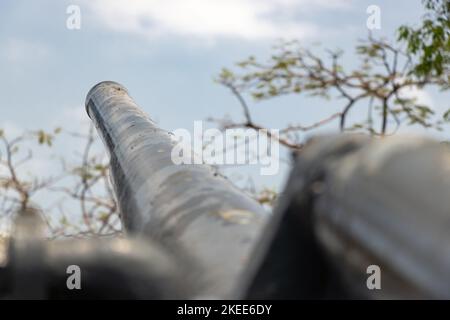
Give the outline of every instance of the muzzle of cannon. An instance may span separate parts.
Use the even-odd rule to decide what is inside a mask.
[[[168,251],[184,256],[194,264],[190,273],[194,283],[198,283],[202,288],[197,294],[206,297],[229,298],[238,296],[245,281],[241,277],[249,262],[249,256],[261,232],[267,214],[257,202],[247,196],[209,166],[189,164],[176,165],[171,159],[172,149],[178,143],[171,133],[160,128],[148,117],[139,108],[122,85],[112,82],[102,82],[93,87],[86,97],[86,109],[104,142],[111,158],[111,175],[114,183],[117,199],[126,231],[131,234],[141,233],[165,245]]]

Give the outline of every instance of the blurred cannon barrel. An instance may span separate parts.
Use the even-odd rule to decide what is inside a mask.
[[[188,273],[179,262],[177,257],[169,254],[163,247],[152,241],[140,237],[114,238],[89,238],[81,239],[73,238],[48,241],[45,236],[45,223],[38,209],[31,207],[18,211],[14,221],[14,230],[4,249],[6,254],[0,262],[0,299],[149,299],[181,299],[186,297],[191,289],[186,277]],[[78,290],[69,289],[70,275],[76,268],[79,272]]]
[[[267,218],[263,208],[207,165],[175,164],[172,160],[172,151],[178,142],[172,134],[160,128],[138,108],[124,87],[114,82],[102,82],[92,88],[86,97],[86,108],[110,154],[111,174],[127,237],[123,239],[93,239],[46,242],[39,226],[43,224],[36,211],[22,212],[15,223],[16,229],[6,255],[0,251],[0,298],[164,298],[334,299],[450,298],[450,153],[448,145],[429,139],[412,136],[399,136],[378,138],[355,134],[317,137],[310,140],[295,157],[295,163],[285,188],[272,215]],[[82,268],[85,279],[83,292],[78,293],[69,292],[65,282],[67,265],[75,265]]]
[[[237,189],[228,181],[207,165],[182,164],[177,166],[171,159],[172,149],[178,142],[171,133],[159,128],[149,117],[144,114],[129,95],[125,87],[115,82],[106,81],[98,84],[91,89],[86,98],[86,109],[104,142],[110,156],[112,178],[125,230],[129,233],[145,235],[162,244],[173,253],[183,258],[186,263],[186,268],[190,268],[190,283],[195,283],[199,286],[194,289],[191,297],[239,298],[245,281],[244,273],[249,263],[249,257],[264,225],[266,213],[258,203]]]
[[[266,237],[257,250],[254,259],[258,269],[247,294],[248,298],[358,298],[383,299],[450,298],[450,153],[447,145],[430,139],[401,135],[378,139],[356,134],[313,138],[298,156],[295,165],[275,213],[267,225]]]

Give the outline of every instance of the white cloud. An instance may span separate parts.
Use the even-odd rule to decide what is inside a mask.
[[[294,16],[295,12],[307,13],[321,8],[347,8],[352,0],[211,0],[98,0],[94,1],[90,0],[84,3],[95,15],[98,20],[112,30],[139,34],[151,37],[170,35],[202,37],[206,38],[223,37],[231,37],[249,39],[292,37],[301,38],[312,37],[317,34],[317,27],[310,23],[298,21]]]

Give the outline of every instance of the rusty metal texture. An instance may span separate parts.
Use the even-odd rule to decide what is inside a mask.
[[[112,178],[125,229],[128,233],[145,235],[164,245],[166,249],[192,262],[185,267],[191,268],[189,272],[191,283],[198,283],[198,288],[191,295],[196,296],[218,298],[239,298],[248,275],[243,276],[248,264],[249,256],[259,238],[266,219],[266,212],[258,203],[238,190],[228,181],[207,165],[175,165],[171,159],[172,148],[177,142],[171,133],[160,128],[140,109],[129,95],[125,87],[115,82],[107,81],[98,84],[91,89],[86,98],[86,109],[104,142],[110,156]]]

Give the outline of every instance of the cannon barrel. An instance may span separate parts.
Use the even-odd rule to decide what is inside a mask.
[[[361,135],[339,135],[313,138],[298,157],[278,207],[265,232],[267,238],[262,241],[254,261],[262,260],[248,294],[248,298],[363,298],[380,299],[450,298],[450,154],[448,146],[431,139],[408,135],[401,135],[379,139]]]
[[[201,164],[175,164],[171,155],[178,142],[172,134],[160,128],[138,108],[124,87],[114,82],[102,82],[93,87],[87,95],[86,108],[109,152],[111,165],[110,171],[126,235],[124,239],[99,239],[44,241],[42,230],[43,222],[36,209],[19,212],[11,242],[0,258],[0,297],[59,298],[217,298],[275,299],[354,298],[450,298],[450,153],[446,145],[430,139],[410,136],[374,138],[359,134],[314,137],[295,156],[295,164],[273,214],[268,216],[264,209],[209,166]],[[78,266],[83,270],[83,291],[71,292],[64,281],[68,264]]]
[[[191,282],[199,284],[192,296],[220,298],[239,298],[245,282],[244,272],[247,268],[250,254],[260,234],[265,221],[266,212],[258,203],[234,187],[231,183],[209,166],[201,164],[175,164],[171,157],[173,148],[178,142],[171,133],[160,128],[140,109],[130,96],[126,88],[118,83],[107,81],[95,85],[89,92],[86,98],[86,110],[96,127],[109,153],[111,175],[124,227],[128,233],[145,235],[162,244],[171,252],[184,257],[189,263]]]

